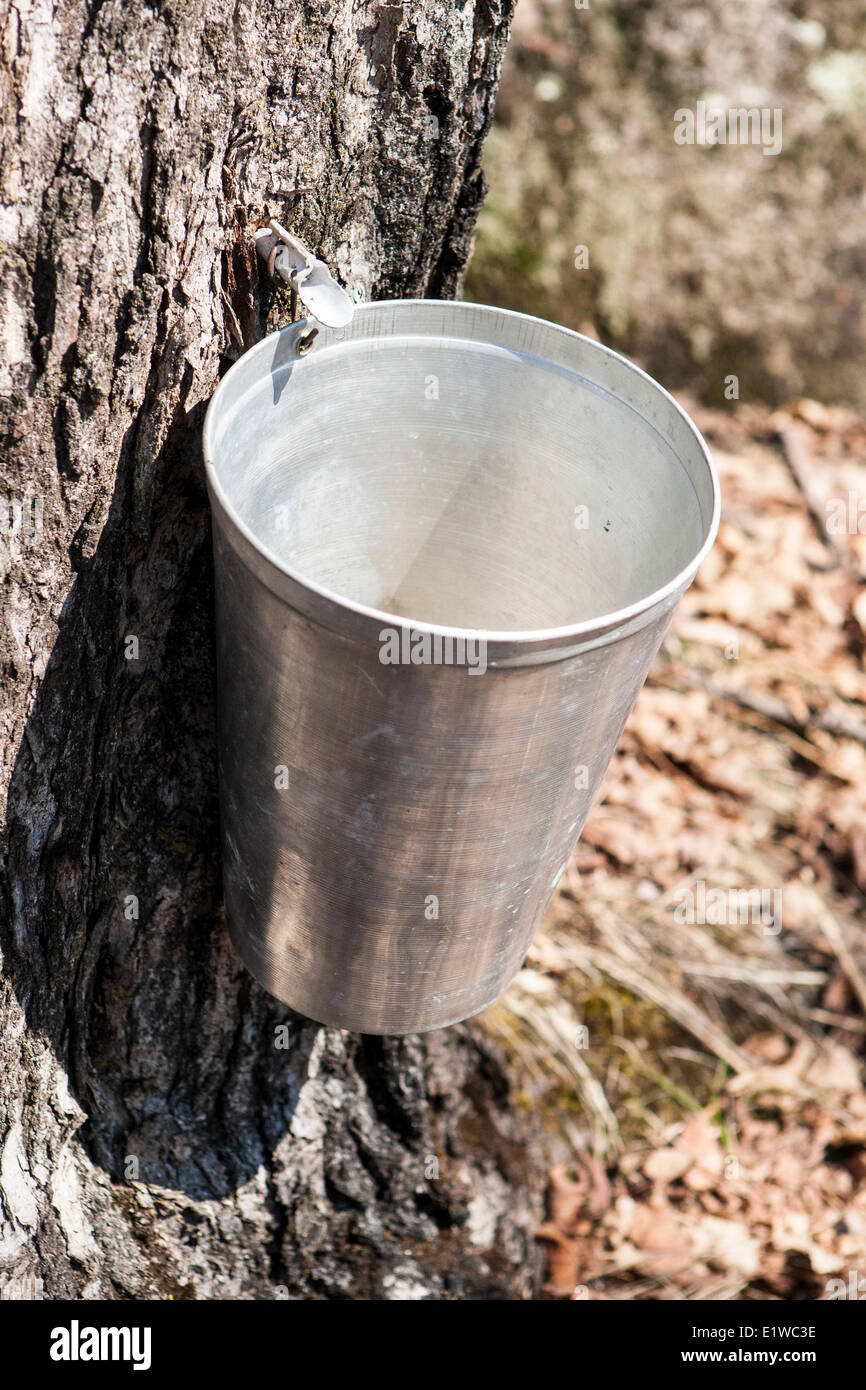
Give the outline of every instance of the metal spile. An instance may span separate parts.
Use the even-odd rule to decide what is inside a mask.
[[[343,328],[351,321],[355,307],[349,295],[336,281],[326,263],[310,252],[303,242],[289,232],[275,219],[271,219],[269,227],[256,232],[256,244],[259,254],[268,263],[271,273],[278,276],[295,291],[308,313],[321,324],[336,329]]]

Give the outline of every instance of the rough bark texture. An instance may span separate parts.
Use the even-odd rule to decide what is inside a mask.
[[[519,1297],[530,1282],[532,1185],[523,1134],[500,1064],[477,1031],[464,1027],[418,1039],[364,1039],[292,1020],[236,964],[221,923],[215,773],[209,520],[198,444],[204,405],[227,362],[288,311],[261,282],[248,235],[266,212],[278,214],[324,256],[356,296],[452,295],[458,288],[482,191],[479,161],[510,16],[511,0],[427,0],[426,5],[324,0],[188,0],[137,7],[112,0],[4,0],[0,5],[2,136],[0,224],[0,409],[5,481],[2,536],[3,790],[8,794],[0,923],[0,1293],[43,1286],[46,1297]]]

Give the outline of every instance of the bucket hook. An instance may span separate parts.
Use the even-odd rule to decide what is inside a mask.
[[[352,319],[354,311],[353,301],[347,293],[336,281],[326,263],[314,255],[299,238],[295,237],[272,217],[267,228],[261,228],[255,234],[257,250],[267,265],[269,274],[281,278],[299,298],[310,316],[328,328],[343,329]],[[319,331],[314,327],[298,340],[298,353],[304,355],[310,351]]]

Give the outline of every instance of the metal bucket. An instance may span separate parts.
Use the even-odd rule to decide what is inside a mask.
[[[395,1034],[439,1028],[472,1015],[496,999],[517,972],[575,843],[626,720],[680,597],[712,544],[720,511],[717,479],[703,439],[672,398],[639,369],[592,340],[535,318],[471,304],[407,300],[361,306],[345,331],[321,330],[309,356],[297,353],[303,323],[266,338],[236,363],[215,391],[203,429],[206,469],[214,518],[224,890],[229,931],[243,962],[269,992],[313,1020],[363,1032]]]

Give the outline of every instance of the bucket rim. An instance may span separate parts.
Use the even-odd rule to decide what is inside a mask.
[[[219,381],[207,405],[202,432],[205,474],[212,502],[249,549],[263,562],[269,572],[286,580],[293,591],[306,592],[315,602],[315,618],[337,631],[346,631],[345,617],[351,615],[362,624],[374,624],[457,641],[480,641],[500,651],[505,660],[488,659],[488,665],[519,665],[522,651],[531,662],[545,659],[548,647],[551,660],[571,654],[569,645],[574,642],[578,650],[615,641],[647,624],[656,610],[673,606],[688,587],[714,544],[720,524],[721,490],[719,475],[708,446],[696,424],[670,391],[628,357],[577,331],[541,317],[482,303],[437,299],[406,298],[369,301],[358,305],[350,328],[335,335],[314,320],[300,319],[269,334],[242,355]],[[317,327],[324,343],[308,358],[294,360],[305,365],[331,347],[345,347],[353,336],[352,325],[378,312],[412,306],[436,307],[481,318],[503,318],[560,334],[584,344],[590,353],[619,366],[643,381],[683,422],[707,471],[712,491],[712,508],[704,539],[692,558],[665,584],[625,606],[575,623],[546,628],[516,629],[470,628],[431,622],[388,612],[359,602],[315,582],[274,554],[239,515],[221,482],[212,455],[213,434],[221,397],[241,370],[247,372],[256,357],[271,357],[278,341],[294,340],[310,327]],[[495,335],[489,339],[491,346],[497,346]]]

